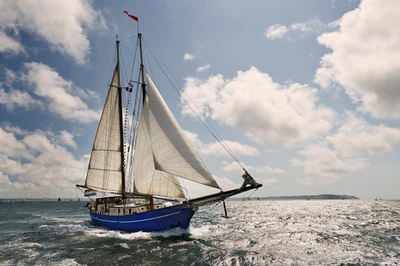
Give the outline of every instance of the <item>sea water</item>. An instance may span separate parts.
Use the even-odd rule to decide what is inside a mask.
[[[12,202],[0,202],[0,265],[400,265],[400,201],[323,200],[295,201],[227,201],[229,219],[222,217],[223,205],[211,206],[200,209],[193,217],[190,228],[186,230],[178,229],[156,233],[128,233],[104,229],[92,225],[84,202],[63,201],[59,202],[40,201]]]

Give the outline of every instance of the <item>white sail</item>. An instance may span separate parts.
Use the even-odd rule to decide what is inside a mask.
[[[89,163],[89,166],[85,186],[98,191],[109,192],[122,193],[122,154],[123,150],[121,136],[121,126],[120,95],[118,91],[119,83],[119,79],[118,66],[117,66],[114,73],[97,131]]]
[[[147,74],[148,86],[148,92],[145,98],[137,136],[134,163],[134,188],[136,192],[147,194],[176,197],[182,197],[183,193],[176,178],[179,177],[212,187],[220,188],[193,148],[149,76]]]

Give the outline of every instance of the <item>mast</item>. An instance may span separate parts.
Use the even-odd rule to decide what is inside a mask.
[[[120,100],[118,104],[118,109],[119,115],[121,119],[120,127],[121,143],[121,150],[122,173],[121,178],[122,178],[121,182],[122,186],[122,196],[124,199],[125,195],[125,168],[124,151],[123,153],[124,146],[123,127],[122,120],[123,122],[122,115],[122,91],[120,79],[120,65],[119,44],[119,40],[116,40],[117,54],[117,62],[118,80],[118,91]]]
[[[144,66],[143,62],[142,47],[142,34],[140,33],[138,33],[139,42],[140,46],[140,69],[142,82],[141,84],[143,96],[143,101],[144,103],[146,93],[146,89],[145,91],[146,86],[144,78]]]
[[[145,101],[146,91],[146,87],[144,75],[144,66],[143,62],[142,43],[142,34],[140,33],[138,33],[139,42],[140,50],[140,66],[141,78],[142,82],[141,83],[143,99],[143,104]],[[149,204],[150,210],[154,210],[154,202],[152,194],[149,199]]]

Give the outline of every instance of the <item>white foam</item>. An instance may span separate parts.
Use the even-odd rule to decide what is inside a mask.
[[[129,248],[128,244],[124,243],[120,243],[119,245],[124,248],[126,249],[130,249]]]
[[[100,229],[94,229],[85,231],[85,233],[92,236],[108,238],[113,238],[125,240],[142,239],[149,239],[162,237],[166,238],[175,236],[188,235],[195,238],[199,238],[208,235],[216,233],[211,230],[212,226],[206,225],[208,226],[203,226],[199,228],[189,227],[189,229],[176,228],[164,231],[158,232],[141,232],[143,231],[131,233],[110,230]]]
[[[190,226],[189,229],[190,236],[194,238],[201,238],[206,236],[213,235],[213,236],[218,235],[223,232],[221,231],[223,230],[218,230],[218,226],[208,225],[203,225],[205,226],[198,227]]]
[[[65,259],[57,263],[57,265],[66,266],[83,266],[86,264],[80,264],[73,259],[67,258],[69,259]]]
[[[86,231],[85,233],[92,236],[104,238],[113,238],[126,240],[141,239],[151,239],[151,233],[142,232],[128,233],[121,233],[120,231],[116,231],[99,229],[93,229],[95,230]]]

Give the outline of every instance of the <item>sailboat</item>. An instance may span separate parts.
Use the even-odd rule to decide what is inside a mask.
[[[95,137],[88,168],[85,184],[76,186],[85,189],[85,194],[92,197],[102,192],[103,196],[94,198],[89,206],[89,213],[93,224],[111,229],[132,232],[142,231],[146,232],[161,231],[177,227],[188,228],[193,215],[202,206],[222,201],[227,218],[225,199],[240,193],[261,187],[244,168],[243,181],[242,187],[224,192],[219,186],[192,146],[149,75],[145,70],[143,62],[142,43],[142,34],[138,33],[138,42],[140,49],[140,66],[137,91],[140,98],[136,114],[140,113],[133,140],[129,146],[125,141],[126,137],[123,112],[122,93],[126,90],[131,90],[133,86],[122,88],[120,76],[120,61],[119,40],[116,41],[117,58],[108,93]],[[188,199],[180,183],[180,179],[189,180],[204,186],[220,189],[220,192],[193,199]],[[131,185],[127,180],[133,180]]]

